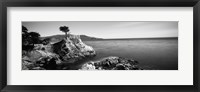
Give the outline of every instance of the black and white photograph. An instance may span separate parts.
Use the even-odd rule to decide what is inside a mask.
[[[22,21],[22,70],[178,70],[178,21]]]

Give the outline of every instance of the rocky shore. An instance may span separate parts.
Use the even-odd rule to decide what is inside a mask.
[[[84,44],[80,38],[80,36],[74,35],[69,35],[69,36],[57,42],[48,44],[47,45],[39,44],[35,44],[34,49],[30,51],[27,51],[23,50],[22,53],[23,53],[22,58],[22,69],[25,70],[47,70],[45,69],[52,70],[58,70],[67,69],[65,65],[68,63],[75,63],[86,58],[94,57],[96,54],[93,48],[92,47],[85,44]]]
[[[88,63],[84,64],[80,70],[141,70],[138,66],[138,61],[133,60],[120,57],[112,56],[108,57],[107,57],[97,61],[92,61]]]
[[[22,53],[22,70],[75,70],[69,67],[72,65],[77,63],[81,63],[86,59],[91,58],[96,56],[96,53],[94,49],[90,46],[89,46],[82,42],[80,36],[76,35],[70,35],[72,34],[68,35],[62,39],[57,39],[53,38],[54,41],[57,41],[55,42],[51,42],[47,44],[35,44],[33,50],[29,51],[23,50]],[[100,60],[87,62],[83,64],[82,65],[80,69],[76,69],[79,70],[141,70],[138,66],[138,62],[134,60],[130,59],[122,58],[123,57],[109,56],[111,57],[107,57]]]

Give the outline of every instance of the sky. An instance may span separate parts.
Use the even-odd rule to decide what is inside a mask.
[[[61,34],[65,34],[59,30],[59,27],[62,26],[68,26],[71,34],[80,35],[85,35],[93,37],[109,39],[118,38],[148,38],[167,37],[178,37],[178,22],[176,21],[146,21],[148,22],[143,21],[139,22],[135,21],[46,21],[42,22],[22,22],[22,25],[26,27],[29,31],[36,32],[38,32],[42,37],[56,35]]]

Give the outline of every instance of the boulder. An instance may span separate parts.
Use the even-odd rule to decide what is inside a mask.
[[[107,57],[97,61],[93,61],[83,64],[81,70],[139,70],[140,68],[138,67],[138,63],[137,61],[124,58],[113,56],[109,56],[111,57]]]

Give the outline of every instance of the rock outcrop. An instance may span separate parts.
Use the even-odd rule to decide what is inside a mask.
[[[50,69],[54,70],[59,69],[67,69],[63,64],[69,63],[73,63],[78,62],[86,58],[93,57],[96,55],[94,50],[92,47],[85,44],[84,44],[80,38],[80,36],[74,35],[68,35],[68,36],[61,40],[54,43],[45,45],[41,44],[35,44],[35,46],[33,50],[31,51],[23,51],[22,60],[22,69],[25,70],[37,70]]]
[[[70,67],[73,67],[73,64],[80,63],[86,59],[94,57],[96,54],[94,49],[90,46],[89,46],[82,42],[82,39],[81,41],[80,36],[74,35],[69,35],[60,40],[53,38],[54,41],[47,44],[36,44],[34,45],[34,49],[30,51],[23,50],[22,59],[22,70],[74,70]],[[134,60],[130,59],[122,58],[123,57],[109,56],[111,57],[107,57],[100,60],[88,62],[84,64],[80,67],[77,69],[82,70],[143,70],[139,67],[138,66],[138,62]]]
[[[138,67],[138,62],[134,60],[128,59],[123,58],[114,56],[109,56],[111,57],[107,57],[97,61],[92,61],[85,64],[84,63],[81,69],[82,70],[143,70]]]

